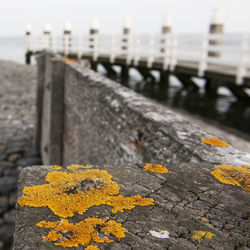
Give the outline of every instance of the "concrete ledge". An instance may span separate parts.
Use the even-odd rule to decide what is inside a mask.
[[[67,218],[70,223],[78,223],[88,218],[98,217],[106,221],[113,220],[121,224],[126,230],[125,237],[118,241],[115,236],[106,235],[115,242],[109,243],[101,243],[91,242],[91,244],[97,246],[101,249],[111,249],[115,250],[134,249],[231,249],[245,249],[249,248],[248,237],[248,224],[247,220],[250,206],[249,194],[240,187],[221,183],[211,173],[214,165],[207,163],[183,163],[179,165],[172,164],[168,166],[168,173],[162,174],[143,170],[143,165],[131,165],[125,164],[96,166],[89,169],[70,169],[77,174],[96,169],[105,169],[113,176],[112,180],[120,186],[120,194],[126,197],[139,194],[144,198],[154,198],[154,204],[147,206],[137,206],[131,210],[115,213],[111,211],[112,207],[105,205],[91,207],[81,215],[75,212],[73,217]],[[14,250],[24,250],[37,249],[41,250],[56,249],[64,249],[62,246],[56,246],[51,242],[42,240],[42,236],[46,236],[51,229],[41,228],[35,225],[41,221],[48,221],[52,222],[59,221],[60,217],[47,207],[31,207],[18,205],[14,246]],[[44,180],[47,174],[52,172],[71,172],[64,168],[56,171],[49,166],[34,166],[23,169],[19,177],[18,197],[19,201],[22,197],[23,187],[49,184]],[[81,186],[73,186],[67,196],[78,194],[79,188],[89,190],[86,186],[88,184],[93,187],[93,181],[89,183],[81,181]],[[69,231],[64,231],[60,240],[71,237]],[[105,236],[102,232],[100,225],[95,228],[101,238]],[[38,192],[34,198],[39,200],[44,193]],[[88,245],[80,246],[76,249],[85,249]],[[165,237],[164,239],[157,238],[160,236]],[[65,249],[73,249],[66,247]]]

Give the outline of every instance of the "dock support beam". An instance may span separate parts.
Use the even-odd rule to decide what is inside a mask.
[[[169,85],[169,79],[170,75],[168,71],[160,71],[160,84],[161,86],[165,86],[168,87]]]
[[[205,90],[207,95],[213,98],[215,98],[217,95],[217,90],[219,86],[218,84],[219,80],[215,79],[207,79],[205,85]]]
[[[97,71],[98,65],[98,63],[94,61],[91,61],[91,69],[95,71]]]
[[[127,84],[129,79],[129,66],[127,65],[122,65],[121,68],[121,80],[123,84]]]
[[[112,78],[116,77],[117,76],[117,72],[113,69],[112,64],[108,63],[102,63],[102,65],[105,69],[107,73],[107,75],[111,77]]]
[[[25,60],[26,65],[27,64],[31,64],[31,59],[32,53],[33,52],[29,51],[27,53],[26,51]]]
[[[180,80],[184,87],[185,88],[192,90],[198,91],[199,88],[191,78],[192,76],[187,75],[183,74],[175,74],[176,77]]]
[[[141,67],[136,67],[137,71],[141,74],[144,80],[147,81],[149,78],[151,81],[155,81],[155,78],[150,71],[150,70],[149,68]]]

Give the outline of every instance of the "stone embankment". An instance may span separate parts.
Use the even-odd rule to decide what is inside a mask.
[[[35,103],[36,73],[36,68],[33,66],[28,66],[15,63],[12,62],[0,61],[0,250],[6,250],[11,248],[13,238],[16,210],[15,210],[18,175],[23,167],[30,165],[36,165],[41,163],[38,152],[32,148],[32,139],[34,123]]]

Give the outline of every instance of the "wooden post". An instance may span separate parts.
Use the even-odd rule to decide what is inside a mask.
[[[211,22],[209,29],[209,33],[212,35],[220,35],[224,33],[224,17],[222,11],[219,9],[215,9],[212,15]],[[222,41],[218,38],[216,39],[209,39],[209,45],[216,47],[222,45]],[[208,56],[211,57],[220,57],[221,53],[217,51],[213,51],[213,49],[212,49],[208,51]]]
[[[67,57],[70,53],[71,48],[72,44],[72,29],[71,24],[68,20],[65,24],[64,31],[63,45],[64,51],[64,56]]]
[[[125,19],[122,36],[122,47],[121,45],[122,54],[125,56],[126,60],[126,65],[122,66],[121,69],[121,75],[122,81],[123,83],[127,83],[129,79],[129,65],[132,59],[131,54],[131,24],[132,22],[130,17],[128,15]]]
[[[127,65],[130,64],[132,58],[131,51],[131,26],[132,22],[130,17],[128,15],[125,19],[124,24],[122,36],[122,45],[121,47],[122,53],[126,58],[126,63]]]
[[[94,18],[92,22],[92,24],[89,33],[89,48],[92,54],[92,58],[94,62],[96,62],[98,57],[98,40],[99,28],[99,24],[98,20]]]
[[[65,63],[59,57],[57,60],[55,57],[52,61],[51,81],[50,110],[50,139],[49,158],[50,164],[54,164],[61,165],[63,164],[63,142],[64,120],[64,93],[65,71]]]
[[[25,62],[26,64],[30,64],[31,63],[32,47],[32,40],[31,33],[32,29],[30,24],[27,24],[26,28],[25,41],[26,52],[25,53]]]
[[[46,49],[51,48],[52,46],[51,31],[51,27],[49,23],[47,23],[46,25],[45,23],[43,34],[43,48]]]

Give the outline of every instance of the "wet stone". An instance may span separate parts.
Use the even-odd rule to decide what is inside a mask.
[[[0,152],[0,161],[3,161],[7,159],[8,157],[8,155],[6,154],[1,154]]]
[[[9,177],[5,177],[4,175],[4,177],[0,179],[0,194],[4,194],[9,193],[12,191],[16,190],[17,188],[17,177],[15,176]]]
[[[14,162],[13,163],[17,161],[17,160],[21,158],[21,154],[10,154],[8,158],[9,163],[10,162]]]
[[[23,167],[28,166],[37,165],[41,164],[41,159],[38,157],[34,157],[30,158],[24,158],[17,161],[16,164],[17,166],[21,166]]]
[[[8,242],[13,238],[14,228],[15,228],[14,224],[5,224],[1,226],[0,229],[0,241],[7,242]]]
[[[4,223],[5,222],[9,224],[13,224],[15,223],[16,211],[17,210],[14,209],[10,210],[11,211],[5,213],[3,216]]]
[[[0,198],[0,216],[5,213],[8,209],[8,201],[7,197],[3,196],[1,197]]]
[[[18,176],[20,172],[20,170],[16,169],[7,169],[3,171],[4,176]]]
[[[0,169],[3,168],[1,169],[12,168],[16,166],[12,163],[7,161],[0,161]]]
[[[40,155],[38,151],[35,149],[29,149],[25,150],[23,157],[24,155],[24,158],[38,157]]]

